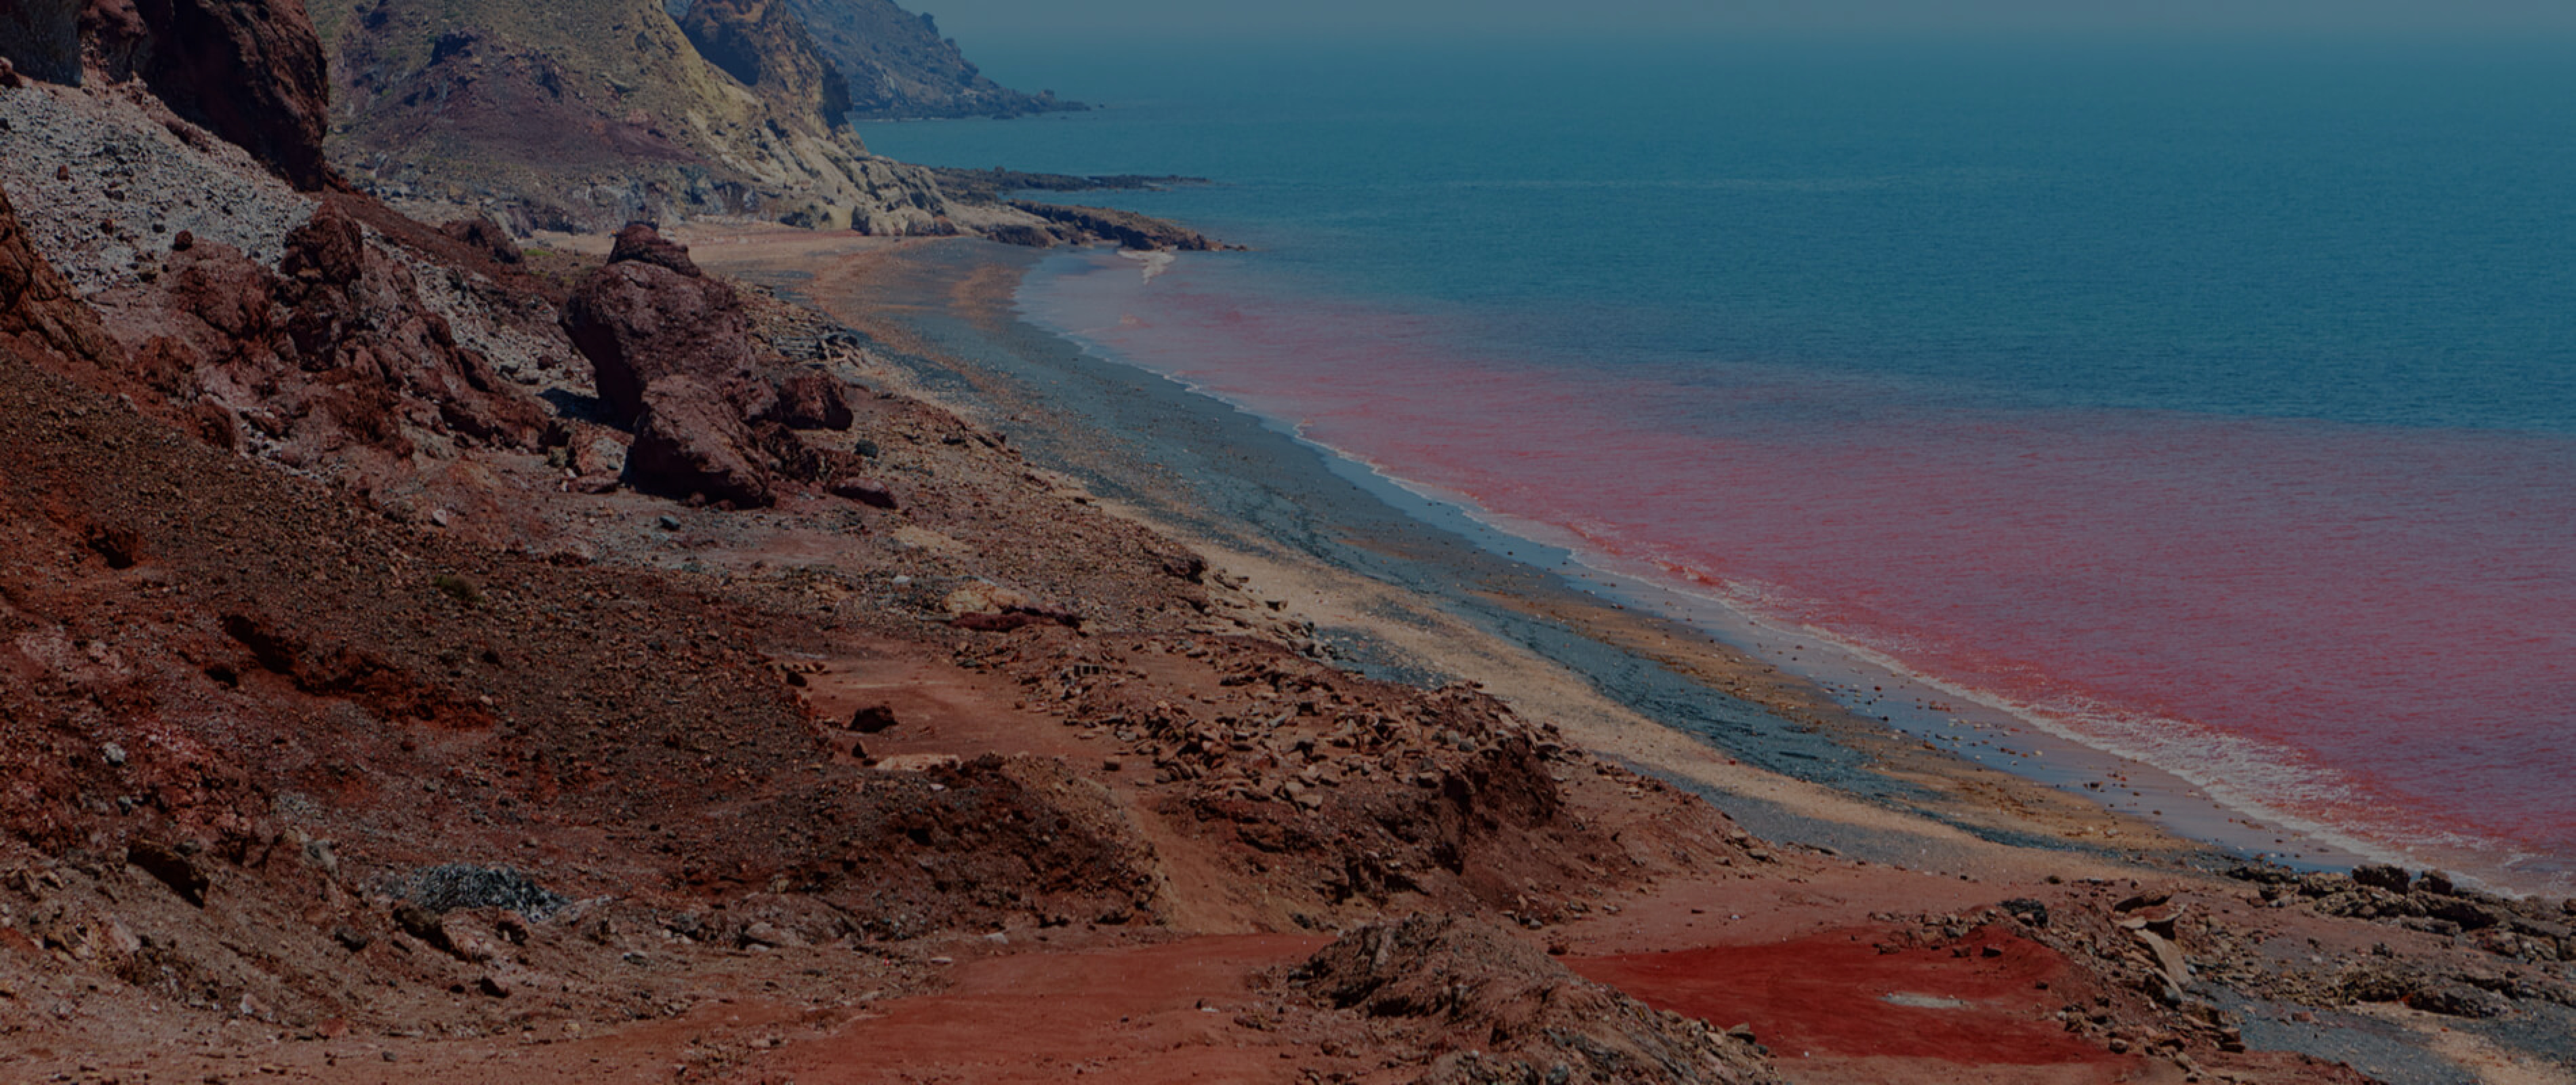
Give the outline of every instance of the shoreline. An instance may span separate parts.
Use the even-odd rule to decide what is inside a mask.
[[[687,234],[704,263],[827,312],[905,358],[884,361],[873,375],[1005,432],[1037,462],[1072,476],[1102,504],[1186,541],[1292,617],[1305,617],[1352,665],[1429,684],[1469,675],[1531,716],[1556,721],[1586,747],[1698,792],[1760,834],[1889,865],[1969,864],[1977,853],[2043,849],[2029,860],[2225,870],[2282,835],[2266,826],[2221,842],[2154,822],[2144,812],[2210,802],[2184,780],[2100,754],[2094,767],[2121,772],[2138,795],[2135,815],[2099,804],[2063,785],[1956,754],[1839,702],[1832,690],[1676,617],[1650,612],[1643,582],[1598,592],[1512,553],[1538,546],[1221,400],[1149,371],[1098,357],[1017,315],[1012,291],[1043,255],[946,241],[867,242],[715,228]],[[2076,744],[2033,734],[2011,740],[2018,747]],[[2199,827],[2228,825],[2227,811],[2212,804]],[[2020,864],[1984,853],[1976,865]]]
[[[2331,785],[2335,770],[2290,768],[2274,754],[2227,733],[2203,728],[2224,760],[2251,766],[2235,776],[2201,763],[2208,757],[2158,758],[2153,735],[2090,734],[2071,721],[1948,683],[1822,631],[1776,623],[1686,583],[1587,549],[1548,524],[1524,523],[1484,509],[1471,499],[1412,482],[1356,455],[1307,438],[1297,427],[1179,377],[1118,359],[1072,331],[1062,333],[1094,363],[1139,371],[1213,403],[1312,452],[1325,468],[1437,531],[1455,535],[1536,575],[1517,585],[1524,593],[1588,598],[1585,604],[1552,607],[1549,620],[1564,626],[1567,615],[1632,609],[1652,612],[1692,632],[1677,643],[1713,641],[1729,663],[1702,676],[1706,646],[1676,653],[1656,650],[1656,636],[1629,638],[1631,650],[1720,695],[1756,664],[1775,666],[1826,692],[1825,703],[1793,696],[1790,711],[1822,717],[1847,747],[1892,763],[1882,777],[1951,780],[1965,770],[1911,748],[1940,743],[1969,765],[2040,784],[2104,814],[2130,815],[2235,855],[2304,871],[2338,871],[2373,862],[2449,871],[2464,883],[2525,898],[2563,896],[2571,888],[2564,874],[2518,866],[2526,857],[2506,842],[2408,834],[2370,836],[2371,825],[2352,827],[2263,801],[2264,788]],[[1732,752],[1802,777],[1801,766],[1769,757],[1776,735],[1729,743],[1730,728],[1707,729],[1665,719]],[[2106,822],[2092,842],[2108,850],[2137,850],[2124,831]],[[1021,321],[1016,301],[988,302]],[[1927,813],[1959,824],[1955,810]],[[1876,799],[1890,798],[1882,789],[1860,788]],[[1521,601],[1493,600],[1506,609],[1521,608]],[[1273,469],[1298,469],[1281,459]]]

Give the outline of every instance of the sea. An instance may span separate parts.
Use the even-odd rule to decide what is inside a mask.
[[[1568,553],[1568,574],[1649,582],[1681,612],[1720,607],[1773,650],[1859,658],[1966,703],[2174,774],[2227,806],[2368,858],[2450,869],[2512,893],[2576,892],[2576,67],[2563,40],[1691,39],[1234,44],[1126,50],[1021,41],[977,49],[988,73],[1106,107],[1023,120],[869,124],[860,132],[880,154],[947,166],[1206,177],[1207,185],[1058,197],[1174,217],[1247,251],[1143,259],[1092,249],[1052,254],[1020,286],[1020,312],[1106,358],[1160,372],[1288,427],[1329,452]]]

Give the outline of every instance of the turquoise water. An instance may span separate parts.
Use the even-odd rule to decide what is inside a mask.
[[[2506,887],[2565,888],[2576,873],[2576,453],[2576,73],[2564,45],[1772,44],[1160,52],[1152,58],[986,51],[994,72],[1114,108],[1066,118],[867,126],[877,151],[936,164],[1208,176],[1215,185],[1096,200],[1178,218],[1258,251],[1182,258],[1156,276],[1100,253],[1059,256],[1022,288],[1023,311],[1108,355],[1170,373],[1295,425],[1319,443],[1765,621],[1821,636],[2085,742],[2159,764],[2239,806],[2367,853],[2472,871]]]
[[[1545,306],[1490,330],[1495,341],[1579,355],[1595,365],[1644,358],[1780,359],[1934,380],[2025,400],[2409,425],[2576,428],[2576,198],[2576,66],[2558,46],[2474,49],[2040,46],[1679,46],[1567,57],[1499,50],[1104,58],[996,55],[987,66],[1088,93],[1115,108],[1077,118],[865,126],[873,147],[906,160],[1095,173],[1186,172],[1222,182],[1202,190],[1095,200],[1179,217],[1265,250],[1264,274],[1325,294],[1414,299],[1470,309],[1478,319]]]

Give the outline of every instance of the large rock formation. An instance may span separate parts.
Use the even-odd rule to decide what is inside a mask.
[[[750,312],[733,286],[701,275],[683,246],[668,240],[648,225],[636,222],[620,232],[608,263],[587,276],[564,308],[564,329],[592,366],[595,388],[611,420],[635,431],[622,479],[638,491],[747,508],[772,504],[780,483],[817,483],[842,476],[855,466],[851,452],[816,449],[795,436],[795,429],[850,429],[854,417],[841,383],[829,374],[811,369],[795,371],[753,337]]]
[[[332,154],[360,185],[411,210],[443,219],[481,212],[516,229],[605,230],[636,218],[674,220],[703,215],[752,216],[817,227],[869,223],[875,233],[955,233],[946,201],[926,172],[875,158],[842,123],[848,93],[791,13],[771,0],[710,0],[691,15],[687,33],[656,0],[374,0],[358,7],[328,4],[316,10],[338,74]]]
[[[638,490],[682,500],[701,499],[746,508],[766,506],[774,501],[769,472],[760,461],[759,443],[724,395],[691,376],[674,374],[656,380],[642,392],[642,412],[636,423],[636,438],[626,461],[625,480]]]
[[[681,22],[681,28],[706,59],[735,78],[784,114],[814,111],[812,119],[827,128],[843,126],[852,107],[848,85],[842,72],[819,51],[803,23],[777,0],[695,0]]]
[[[564,328],[593,368],[595,389],[617,423],[633,423],[644,410],[646,388],[664,377],[685,376],[729,397],[746,409],[762,406],[755,385],[763,365],[750,340],[750,319],[737,292],[724,282],[697,275],[683,248],[662,240],[650,227],[635,223],[623,231],[610,263],[588,275],[564,308]]]
[[[89,0],[81,30],[111,79],[140,78],[178,114],[253,152],[288,181],[305,190],[320,189],[329,178],[323,148],[328,112],[328,84],[322,47],[300,0]]]
[[[119,291],[120,332],[133,342],[126,377],[139,400],[188,417],[201,435],[219,444],[244,443],[295,466],[336,465],[376,480],[399,473],[423,440],[524,449],[537,448],[547,429],[543,411],[526,391],[500,378],[485,355],[459,342],[447,319],[430,307],[412,270],[369,240],[365,228],[336,204],[325,204],[310,223],[289,234],[285,258],[274,270],[228,246],[182,238],[168,255],[164,272],[150,288]]]
[[[1000,86],[965,58],[955,40],[943,38],[931,16],[913,14],[889,0],[784,0],[804,21],[823,50],[850,79],[852,108],[861,116],[878,118],[1008,116],[1089,108],[1080,103],[1060,100],[1050,91],[1032,95]]]

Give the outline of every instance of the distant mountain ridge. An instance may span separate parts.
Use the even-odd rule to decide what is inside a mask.
[[[314,6],[314,22],[332,62],[330,159],[359,183],[390,200],[453,205],[493,216],[518,229],[601,230],[635,218],[747,217],[880,234],[986,233],[1039,220],[991,202],[952,205],[927,171],[873,156],[847,125],[854,104],[886,102],[886,76],[853,83],[834,58],[834,41],[849,49],[855,23],[836,22],[828,39],[812,34],[791,0],[694,0],[676,19],[660,0],[359,0]],[[984,93],[970,67],[947,71],[948,86]],[[928,34],[921,19],[905,15],[885,24]],[[938,58],[909,39],[895,50]]]
[[[850,80],[854,115],[880,119],[908,118],[999,117],[1088,109],[1087,105],[1057,98],[1052,90],[1031,94],[1000,86],[965,58],[956,40],[942,37],[930,15],[909,12],[890,0],[783,0],[805,23],[816,42]]]

